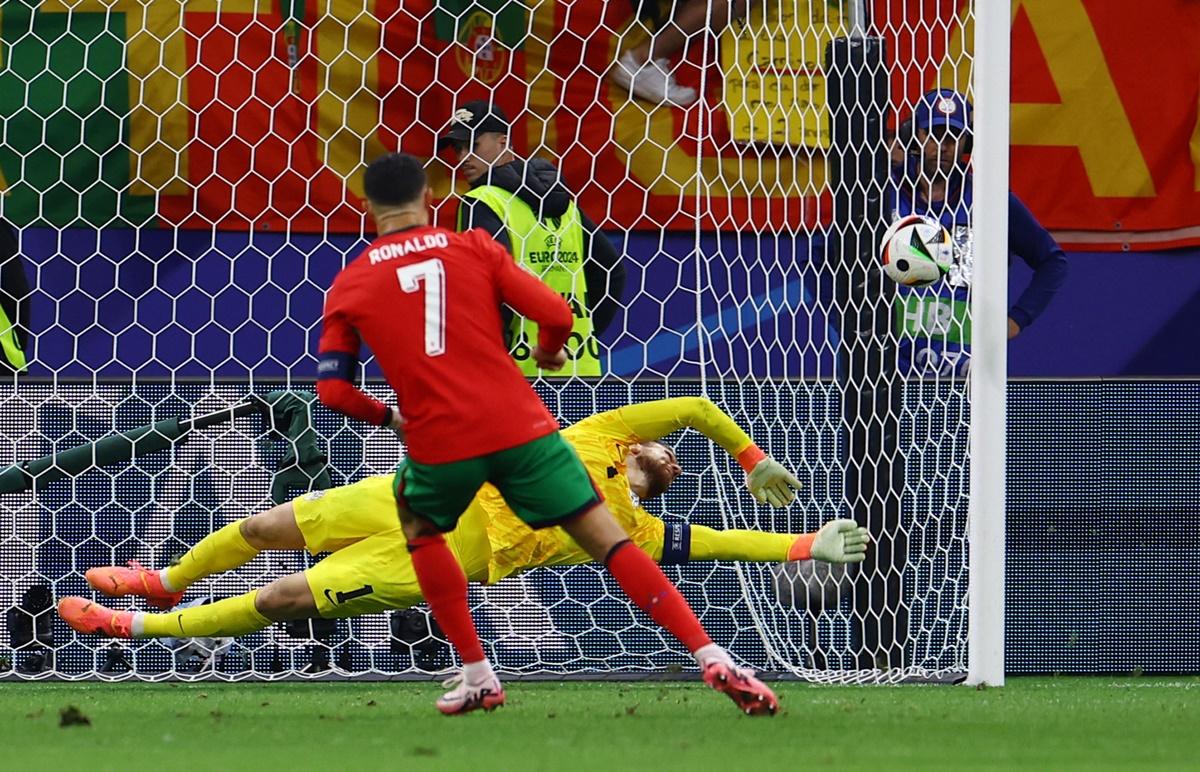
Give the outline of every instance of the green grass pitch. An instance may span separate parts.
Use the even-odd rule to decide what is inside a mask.
[[[1200,678],[1092,678],[1014,678],[1002,689],[938,686],[860,687],[777,684],[783,711],[773,719],[742,717],[728,700],[694,683],[509,683],[509,705],[493,713],[444,718],[432,706],[439,689],[434,683],[123,684],[0,683],[0,767],[16,770],[375,770],[783,770],[828,769],[898,770],[959,769],[1196,769],[1200,763]],[[60,726],[62,710],[74,705],[90,723]]]

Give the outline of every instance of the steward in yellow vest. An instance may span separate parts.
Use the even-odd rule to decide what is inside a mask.
[[[448,133],[439,140],[439,147],[454,147],[461,170],[472,186],[460,204],[457,223],[459,231],[481,226],[508,249],[518,263],[541,278],[567,300],[575,317],[573,332],[565,348],[569,360],[562,370],[554,373],[539,370],[530,357],[537,326],[520,317],[506,315],[506,333],[514,359],[527,376],[601,376],[601,348],[596,336],[607,328],[617,312],[626,272],[613,245],[577,207],[554,166],[542,159],[520,160],[508,150],[508,120],[500,109],[481,101],[468,103],[456,111]]]
[[[27,366],[26,348],[27,344],[30,297],[30,288],[19,251],[16,233],[6,221],[0,219],[0,371],[23,372]]]

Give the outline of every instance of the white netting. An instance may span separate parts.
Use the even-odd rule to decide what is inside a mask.
[[[904,126],[925,91],[940,85],[969,93],[970,5],[954,2],[557,3],[547,2],[183,2],[48,0],[0,7],[0,159],[6,219],[18,226],[32,286],[30,368],[0,395],[1,461],[15,464],[154,421],[203,415],[277,388],[312,388],[323,288],[364,243],[359,195],[365,161],[394,148],[428,158],[439,223],[454,225],[453,170],[433,149],[458,104],[487,98],[508,112],[516,154],[549,159],[621,256],[626,282],[614,320],[603,333],[604,379],[537,382],[552,411],[567,423],[636,400],[703,393],[732,415],[766,451],[797,471],[806,488],[788,511],[754,505],[735,462],[690,430],[675,443],[686,474],[653,511],[716,527],[803,533],[838,515],[865,522],[883,546],[858,577],[812,575],[813,565],[705,563],[669,569],[717,641],[757,668],[822,680],[887,680],[965,669],[967,413],[961,340],[968,337],[969,211],[953,229],[963,260],[944,286],[900,295],[875,267],[876,242],[922,150]],[[170,676],[196,666],[159,641],[121,644],[77,636],[39,605],[39,587],[56,597],[88,592],[81,573],[90,566],[135,559],[160,565],[223,524],[265,509],[284,444],[265,441],[260,418],[247,417],[196,432],[177,449],[93,470],[30,493],[0,494],[0,589],[16,671],[29,674]],[[473,592],[480,629],[501,667],[521,673],[651,673],[689,663],[684,651],[628,605],[598,568],[540,570]],[[444,669],[451,662],[417,617],[368,617],[320,629],[319,644],[279,624],[223,648],[215,670],[229,679],[341,670],[374,676]],[[316,410],[315,425],[336,485],[392,469],[398,452],[390,436]],[[665,51],[665,71],[634,74],[639,89],[675,87],[663,103],[633,96],[614,80],[612,65],[648,39],[667,40],[673,10],[701,21],[681,50]],[[195,588],[188,598],[234,595],[307,565],[301,554],[273,553]]]

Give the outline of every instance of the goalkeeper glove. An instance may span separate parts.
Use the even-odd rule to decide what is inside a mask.
[[[832,563],[857,563],[865,560],[865,553],[870,539],[866,528],[860,527],[855,521],[848,519],[836,519],[825,524],[817,533],[811,547],[811,557],[816,560]]]
[[[754,498],[762,503],[767,503],[775,507],[785,507],[796,499],[796,491],[803,487],[793,474],[772,458],[766,457],[757,463],[747,477],[747,485]]]

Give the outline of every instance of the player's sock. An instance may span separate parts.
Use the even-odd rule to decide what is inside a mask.
[[[178,563],[162,570],[159,575],[165,590],[176,592],[209,575],[239,567],[259,554],[259,550],[250,545],[240,531],[241,519],[225,526],[205,537],[179,559]]]
[[[135,613],[132,625],[133,637],[187,637],[210,636],[235,637],[263,629],[273,623],[256,609],[254,602],[259,591],[255,590],[240,596],[224,599],[211,604],[191,607],[168,613]]]
[[[692,653],[695,659],[702,667],[710,662],[717,662],[732,667],[736,667],[729,653],[725,649],[714,643],[710,643],[695,650]]]
[[[710,638],[683,597],[665,576],[655,561],[646,553],[628,540],[615,545],[604,560],[607,568],[633,602],[646,612],[660,625],[668,630],[692,652],[712,643]]]
[[[446,544],[442,535],[415,537],[408,541],[408,548],[423,596],[435,618],[450,642],[468,667],[486,659],[470,613],[467,601],[467,579],[461,567]]]
[[[486,658],[479,661],[464,663],[463,672],[464,681],[468,684],[473,685],[486,683],[495,677],[495,674],[491,663]]]

